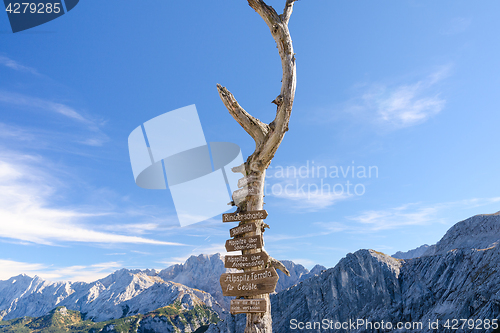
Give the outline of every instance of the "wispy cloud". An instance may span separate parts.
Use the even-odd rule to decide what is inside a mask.
[[[364,85],[364,89],[359,96],[349,102],[346,109],[349,113],[355,114],[363,119],[372,119],[375,123],[392,128],[402,128],[412,126],[423,123],[443,110],[446,104],[446,100],[441,95],[437,88],[437,84],[449,75],[451,66],[444,66],[430,75],[418,81],[410,83],[392,84],[375,83],[367,85]]]
[[[398,228],[400,227],[412,225],[424,225],[439,220],[436,214],[441,207],[439,205],[427,207],[422,207],[417,203],[403,205],[395,208],[383,210],[378,210],[366,211],[356,216],[351,216],[347,219],[366,226],[371,231],[375,231]]]
[[[87,266],[83,265],[78,265],[66,267],[56,267],[48,266],[44,264],[20,262],[16,261],[0,259],[0,266],[2,269],[0,272],[0,280],[6,280],[14,276],[25,274],[32,277],[36,275],[44,279],[51,281],[71,281],[92,282],[110,274],[123,266],[120,262],[109,262],[99,263]]]
[[[453,35],[461,33],[467,30],[473,21],[469,18],[459,17],[457,17],[450,20],[442,30],[441,33],[444,35]]]
[[[18,141],[33,141],[36,139],[36,135],[35,135],[30,131],[18,126],[9,125],[2,123],[0,123],[0,138],[7,139],[12,139]]]
[[[99,146],[110,139],[100,130],[99,122],[83,114],[71,106],[61,103],[25,95],[17,93],[4,91],[0,90],[0,103],[3,103],[31,110],[37,110],[64,117],[82,126],[92,133],[90,137],[86,137],[79,140],[79,143],[92,146]]]
[[[69,208],[51,207],[49,198],[55,194],[59,180],[34,165],[42,165],[46,162],[39,157],[27,155],[4,154],[0,155],[0,237],[35,243],[51,245],[63,242],[112,243],[153,244],[160,245],[183,245],[178,243],[162,241],[136,236],[123,235],[116,232],[108,232],[96,230],[87,226],[84,222],[90,218],[101,216],[105,213],[88,212],[93,209],[79,210]]]
[[[2,268],[0,271],[0,280],[6,280],[13,276],[16,276],[22,274],[28,274],[26,275],[32,274],[35,272],[40,272],[45,269],[46,269],[46,265],[43,264],[19,262],[10,260],[6,260],[0,259],[0,265]]]
[[[434,223],[449,223],[449,218],[445,217],[450,211],[465,210],[496,204],[500,202],[500,197],[494,197],[490,198],[474,198],[451,202],[439,203],[427,205],[420,203],[410,203],[395,207],[386,209],[365,211],[357,215],[349,216],[345,217],[346,222],[318,222],[314,224],[324,231],[325,234],[341,232],[358,233],[369,233],[418,225],[422,226]]]
[[[103,230],[111,231],[114,230],[119,230],[124,233],[131,234],[146,234],[152,231],[156,230],[160,227],[159,224],[155,223],[131,223],[133,224],[107,225],[102,227]]]
[[[294,262],[294,263],[299,264],[305,267],[311,269],[315,264],[316,266],[316,262],[312,260],[308,259],[305,259],[298,258],[290,260]]]
[[[26,66],[22,65],[19,63],[5,56],[0,56],[0,65],[2,65],[14,70],[23,72],[27,72],[35,75],[39,75],[39,73],[33,68]]]
[[[294,189],[287,191],[278,192],[272,196],[282,199],[289,200],[294,202],[294,208],[303,210],[304,209],[311,211],[316,211],[327,208],[335,204],[340,201],[345,200],[354,196],[343,193],[323,192],[314,187],[310,188],[309,189],[306,184],[306,190]]]
[[[500,197],[493,197],[491,198],[475,198],[443,203],[439,203],[432,205],[424,205],[420,203],[412,203],[389,209],[383,210],[377,210],[367,211],[355,216],[348,217],[348,220],[354,221],[366,226],[369,230],[374,231],[392,229],[414,225],[427,225],[431,223],[446,223],[447,219],[442,217],[443,213],[448,211],[460,209],[464,210],[482,207],[500,202]]]

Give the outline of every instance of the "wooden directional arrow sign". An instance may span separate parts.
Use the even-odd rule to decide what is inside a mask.
[[[245,250],[262,248],[263,244],[261,235],[257,235],[255,236],[251,236],[232,239],[227,240],[225,246],[227,252]]]
[[[256,231],[257,229],[256,223],[247,223],[238,226],[234,228],[230,229],[230,237],[234,237],[241,234],[252,232]]]
[[[225,268],[232,268],[241,269],[259,266],[264,266],[267,262],[269,257],[264,251],[259,253],[242,255],[232,256],[225,256]]]
[[[223,222],[232,222],[239,221],[256,220],[265,219],[268,215],[267,211],[265,210],[260,210],[256,211],[241,212],[238,214],[234,213],[222,214]]]
[[[251,296],[261,294],[271,293],[274,292],[279,278],[274,267],[262,270],[239,273],[225,273],[221,275],[220,282],[223,294],[223,296]]]
[[[247,313],[263,313],[267,311],[267,303],[265,299],[235,299],[231,300],[230,307],[230,311],[232,314]]]

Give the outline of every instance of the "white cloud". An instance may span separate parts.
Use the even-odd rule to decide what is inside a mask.
[[[20,262],[0,259],[0,267],[3,267],[0,271],[0,280],[6,280],[11,277],[16,276],[22,274],[26,274],[28,275],[33,274],[37,274],[34,272],[39,272],[45,269],[47,267],[42,264],[37,264]]]
[[[51,245],[62,242],[114,243],[152,244],[161,245],[183,245],[178,243],[161,241],[143,237],[123,235],[116,232],[106,232],[95,230],[86,226],[85,222],[88,218],[105,215],[103,213],[99,213],[76,210],[77,209],[51,207],[48,199],[56,193],[56,186],[60,180],[32,165],[43,165],[45,161],[38,157],[27,155],[8,155],[4,153],[0,158],[0,237],[24,241],[34,243]]]
[[[366,211],[358,215],[346,217],[348,220],[360,223],[350,227],[350,230],[357,232],[371,232],[398,228],[415,225],[427,225],[433,223],[446,223],[448,218],[443,217],[444,213],[459,210],[464,210],[487,206],[500,202],[500,197],[495,197],[491,198],[474,198],[451,202],[441,203],[426,206],[420,203],[412,203],[393,208],[381,210],[374,210]]]
[[[350,102],[347,111],[355,114],[363,119],[372,119],[377,123],[384,126],[392,128],[402,128],[421,124],[439,113],[444,109],[446,102],[444,98],[440,97],[440,93],[437,89],[436,85],[449,75],[451,66],[444,66],[425,78],[416,82],[392,85],[377,83],[369,85],[364,92],[361,93],[359,97]]]
[[[339,201],[347,199],[353,196],[345,193],[337,194],[338,193],[316,191],[309,189],[305,191],[298,190],[286,191],[272,195],[278,198],[289,200],[294,202],[294,208],[299,209],[306,209],[310,211],[315,211],[329,207],[335,204]]]
[[[39,74],[35,69],[22,65],[15,61],[7,57],[3,56],[0,55],[0,64],[17,71],[26,72],[37,75]]]
[[[387,97],[383,97],[376,101],[377,105],[377,112],[379,117],[382,121],[390,123],[397,127],[408,127],[425,121],[432,116],[440,112],[444,107],[445,101],[437,96],[428,97],[418,96],[421,89],[420,84],[416,84],[411,86],[405,86],[399,87]]]
[[[74,108],[64,104],[16,93],[3,91],[0,90],[0,102],[25,108],[32,110],[41,110],[65,117],[83,126],[92,133],[91,137],[83,138],[79,140],[79,143],[92,146],[100,146],[109,139],[99,128],[98,122],[85,116]]]
[[[87,119],[74,109],[66,105],[59,103],[49,101],[38,98],[28,96],[21,94],[10,92],[0,91],[0,101],[6,103],[21,106],[41,109],[59,114],[80,122],[87,124],[93,124],[93,122]]]
[[[0,138],[13,139],[17,141],[32,141],[36,138],[35,137],[31,132],[17,126],[8,125],[3,123],[0,123]]]
[[[45,279],[53,281],[71,281],[92,282],[102,278],[114,272],[122,267],[122,263],[118,262],[106,262],[89,265],[90,266],[78,265],[43,271],[38,273],[39,276]]]
[[[116,225],[110,225],[102,226],[102,229],[105,230],[110,231],[115,230],[119,230],[124,233],[131,234],[145,234],[150,232],[159,228],[159,224],[155,223],[131,223],[133,224],[129,224],[123,225],[124,224]]]
[[[71,281],[92,282],[111,274],[122,266],[120,262],[109,262],[99,263],[87,266],[83,265],[78,265],[58,268],[36,263],[30,263],[14,261],[10,260],[0,259],[0,267],[3,267],[0,271],[0,280],[6,280],[10,278],[21,274],[25,274],[29,276],[37,276],[50,281]]]
[[[421,207],[417,204],[408,204],[394,208],[385,210],[378,210],[366,211],[360,214],[360,215],[348,217],[349,220],[365,225],[371,231],[376,231],[396,228],[404,226],[415,225],[424,225],[437,220],[436,214],[438,210],[439,206],[425,207]]]
[[[289,259],[292,261],[297,264],[299,264],[309,269],[316,265],[316,262],[312,260],[308,259],[302,259],[298,258],[300,259]]]

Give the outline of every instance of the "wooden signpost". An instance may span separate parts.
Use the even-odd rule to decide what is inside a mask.
[[[232,268],[241,269],[255,267],[260,266],[264,267],[268,260],[269,256],[264,252],[258,252],[260,253],[242,255],[232,256],[225,256],[225,268]]]
[[[222,288],[223,296],[251,296],[274,292],[279,278],[275,269],[272,267],[267,269],[240,273],[225,273],[221,275],[220,282]]]
[[[256,223],[246,223],[230,229],[230,237],[234,237],[242,234],[251,232],[255,232],[257,229]]]
[[[232,314],[247,313],[263,313],[267,311],[267,303],[265,299],[235,299],[231,300],[230,307],[230,311]]]
[[[225,246],[227,252],[245,250],[255,249],[262,248],[263,244],[262,237],[261,235],[257,235],[255,236],[251,236],[232,239],[227,240]]]
[[[251,211],[236,213],[231,213],[223,214],[222,216],[223,222],[235,222],[239,221],[256,220],[267,219],[265,218],[269,215],[268,214],[266,210],[259,210],[255,211]]]

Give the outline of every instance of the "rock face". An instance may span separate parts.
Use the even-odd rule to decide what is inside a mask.
[[[500,237],[500,212],[493,214],[477,215],[458,223],[451,227],[440,241],[436,244],[434,248],[429,249],[424,255],[428,255],[443,254],[454,249],[486,249],[497,246],[499,245]]]
[[[458,223],[448,231],[440,241],[423,256],[408,260],[400,260],[372,250],[360,250],[343,258],[335,267],[279,293],[271,297],[273,324],[273,332],[282,333],[294,331],[302,322],[306,332],[325,332],[329,329],[334,332],[473,332],[467,327],[455,329],[444,326],[448,320],[459,319],[496,319],[500,316],[500,248],[497,244],[500,239],[500,214],[493,215],[479,215]],[[211,325],[206,333],[237,332],[232,328],[244,325],[244,316],[238,317],[231,316],[216,325]],[[364,324],[354,329],[344,330],[334,330],[335,326],[323,327],[325,319],[327,326],[351,321],[363,318]],[[398,322],[423,323],[421,328],[395,330]],[[370,329],[367,323],[378,323],[382,322],[394,324],[393,329],[383,330]],[[429,321],[434,322],[439,319],[437,330],[429,328]],[[487,329],[483,328],[481,332],[492,332],[492,328]]]
[[[295,264],[293,261],[285,260],[281,260],[284,266],[288,269],[290,273],[290,277],[289,277],[279,270],[277,270],[279,278],[276,288],[275,292],[278,293],[298,283],[306,280],[313,276],[319,274],[322,270],[326,270],[325,266],[317,265],[310,271],[309,271],[303,266],[299,264]]]
[[[95,321],[102,321],[124,317],[140,313],[146,313],[171,304],[178,301],[183,309],[190,309],[197,304],[205,304],[222,314],[222,308],[209,293],[187,287],[178,283],[163,280],[154,269],[144,271],[123,269],[93,283],[49,282],[37,277],[31,278],[25,275],[17,276],[5,281],[0,281],[0,317],[5,320],[25,316],[38,317],[46,314],[57,306],[64,306],[71,310],[80,311],[86,319],[91,319]]]
[[[193,288],[199,289],[211,294],[219,303],[224,308],[229,309],[229,303],[231,298],[223,296],[219,281],[221,274],[226,273],[226,269],[224,266],[224,257],[218,253],[213,255],[206,255],[192,256],[183,264],[177,264],[169,267],[159,272],[159,277],[166,281],[172,281]]]
[[[435,245],[430,246],[426,244],[423,245],[415,249],[410,250],[406,252],[403,252],[399,251],[392,255],[393,258],[402,259],[411,259],[421,257],[427,251],[431,248],[435,247]]]

